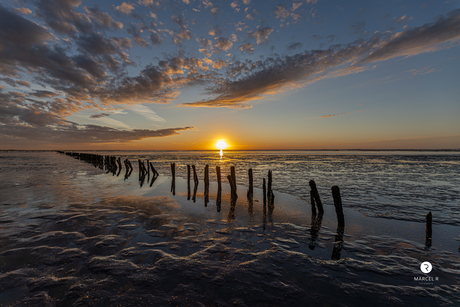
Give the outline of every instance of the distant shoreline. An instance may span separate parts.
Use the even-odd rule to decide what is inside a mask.
[[[253,152],[276,151],[280,152],[285,151],[303,151],[307,152],[318,151],[331,152],[346,151],[353,152],[351,151],[372,152],[391,152],[395,151],[408,152],[460,152],[460,148],[458,149],[253,149],[225,150],[225,152]],[[37,150],[29,149],[31,150],[21,149],[0,149],[0,152],[53,152],[57,151],[80,152],[84,151],[87,152],[151,152],[209,152],[218,151],[217,149],[211,150],[121,150],[117,149],[115,150],[93,149],[89,150],[85,149],[77,149],[71,150],[65,149],[41,150]]]

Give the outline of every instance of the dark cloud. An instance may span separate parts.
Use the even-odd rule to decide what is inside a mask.
[[[99,113],[101,114],[96,114],[89,117],[91,118],[100,118],[109,116],[112,114],[106,113]]]
[[[193,34],[188,30],[187,23],[184,16],[182,15],[173,15],[172,17],[172,21],[179,27],[179,31],[175,30],[173,32],[173,42],[177,45],[181,45],[184,40],[188,40],[192,38]]]
[[[150,40],[152,43],[152,44],[156,45],[160,45],[162,41],[162,39],[158,33],[156,32],[152,32],[150,35]]]
[[[84,14],[76,11],[75,8],[81,4],[81,0],[39,0],[35,2],[36,6],[36,15],[44,20],[49,27],[59,34],[66,35],[72,35],[81,32],[86,33],[92,30],[92,24],[90,18]]]
[[[293,51],[297,49],[300,49],[303,45],[302,43],[298,42],[294,43],[292,43],[287,46],[287,48],[289,51]]]
[[[361,35],[364,28],[366,24],[366,22],[365,21],[361,21],[352,24],[348,26],[348,30],[354,34],[357,35]]]
[[[31,95],[40,98],[51,98],[56,96],[60,94],[59,93],[43,90],[37,90],[33,92],[32,91]]]
[[[149,46],[149,44],[145,39],[141,37],[141,33],[144,31],[150,29],[143,24],[130,23],[130,24],[127,28],[127,32],[133,36],[133,40],[138,44],[143,47],[145,47]]]
[[[8,84],[13,87],[24,86],[29,87],[31,86],[30,82],[21,80],[15,80],[11,78],[7,77],[3,77],[5,78],[0,78],[0,80]]]
[[[36,142],[57,143],[93,143],[126,142],[154,137],[165,137],[181,134],[178,132],[193,129],[193,127],[185,127],[161,129],[159,130],[139,129],[129,130],[129,131],[95,125],[81,125],[65,120],[60,116],[68,114],[59,109],[65,102],[63,99],[57,98],[52,102],[32,101],[32,104],[25,98],[25,94],[11,91],[6,93],[0,90],[0,122],[2,129],[0,129],[0,139],[5,140],[12,140],[16,139]]]

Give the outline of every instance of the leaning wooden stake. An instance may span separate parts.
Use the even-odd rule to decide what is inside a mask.
[[[318,208],[319,213],[323,215],[324,213],[324,211],[316,185],[316,183],[312,180],[310,180],[309,185],[310,185],[313,197]]]
[[[195,185],[198,185],[199,182],[198,177],[196,171],[195,165],[192,165],[193,172],[194,176],[194,181]]]
[[[338,222],[339,227],[343,228],[345,224],[343,210],[341,198],[340,194],[340,190],[338,186],[334,186],[331,188],[334,202],[334,204],[337,216]]]
[[[431,247],[432,243],[432,214],[430,211],[426,216],[426,245],[427,247]]]

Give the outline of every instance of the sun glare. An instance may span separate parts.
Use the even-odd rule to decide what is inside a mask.
[[[226,149],[228,146],[228,144],[224,141],[226,140],[219,140],[215,145],[216,148],[222,150]]]

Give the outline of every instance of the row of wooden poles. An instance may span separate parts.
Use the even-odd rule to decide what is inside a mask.
[[[67,152],[58,151],[58,152],[92,164],[97,167],[108,172],[119,175],[122,169],[122,165],[120,157],[83,153]],[[343,242],[343,236],[345,223],[339,186],[334,186],[331,188],[338,224],[337,233],[333,252],[332,259],[339,259]],[[312,238],[312,242],[314,242],[322,222],[324,210],[316,184],[314,180],[310,180],[309,184],[310,188],[310,198],[312,214],[312,222],[311,226]],[[262,188],[263,192],[264,218],[266,205],[268,203],[268,212],[269,218],[272,214],[274,209],[274,194],[272,188],[272,171],[269,169],[267,179],[263,177],[263,183]],[[138,159],[139,171],[139,180],[141,188],[146,178],[150,183],[151,187],[159,175],[152,163],[148,160],[144,161]],[[230,187],[231,193],[231,207],[229,218],[234,217],[234,208],[238,197],[237,190],[235,166],[230,166],[230,173],[227,177]],[[192,200],[195,202],[199,181],[195,165],[187,165],[187,178],[188,200],[190,200],[190,191],[191,171],[193,171],[194,191]],[[430,211],[426,216],[426,236],[425,245],[430,248],[432,244],[432,214]],[[216,166],[216,170],[218,189],[216,205],[219,212],[221,205],[222,178],[220,166]],[[209,202],[209,165],[205,165],[204,174],[204,193],[205,207]],[[253,196],[253,169],[248,169],[249,186],[246,197],[252,205]],[[171,187],[171,191],[175,196],[176,163],[170,163],[172,180]],[[126,169],[125,180],[129,177],[134,169],[129,159],[123,161]],[[150,182],[150,173],[152,173],[152,179]],[[314,249],[314,244],[309,247]]]

